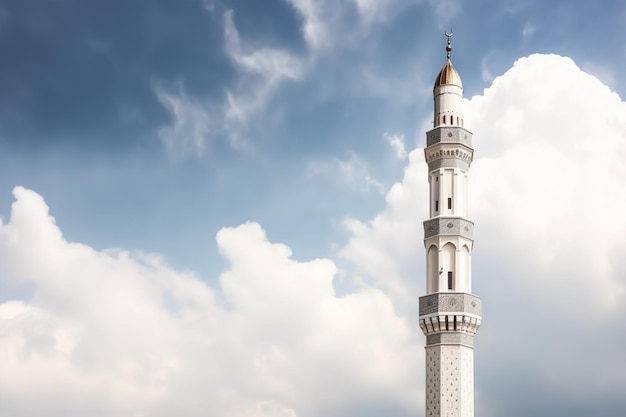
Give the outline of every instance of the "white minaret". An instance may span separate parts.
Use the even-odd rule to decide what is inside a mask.
[[[473,244],[473,222],[467,219],[468,211],[468,171],[473,158],[472,133],[465,129],[462,110],[463,89],[460,76],[450,61],[450,34],[445,34],[448,38],[446,63],[437,77],[434,86],[434,128],[427,133],[427,146],[424,154],[429,167],[430,201],[430,218],[424,222],[424,240],[427,256],[427,294],[419,299],[420,326],[426,337],[426,382],[425,386],[426,417],[474,417],[473,339],[481,321],[481,299],[471,294],[471,255]]]

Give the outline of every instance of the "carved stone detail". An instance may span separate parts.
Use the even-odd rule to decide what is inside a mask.
[[[424,228],[424,239],[439,235],[458,235],[469,239],[473,239],[474,223],[466,219],[458,218],[437,217],[437,218],[430,219],[423,222]]]
[[[479,317],[482,315],[482,301],[480,297],[467,293],[437,293],[419,297],[419,313],[420,317],[437,313],[467,313]]]
[[[431,171],[442,168],[457,168],[461,169],[465,171],[469,170],[470,162],[454,158],[439,158],[441,159],[436,159],[428,163],[429,171]]]
[[[456,126],[439,126],[426,133],[427,139],[427,147],[442,142],[459,142],[471,148],[472,144],[472,133],[462,127]]]
[[[424,150],[426,162],[429,163],[439,159],[455,159],[464,161],[469,165],[473,159],[473,149],[461,143],[440,143],[428,147]]]
[[[462,314],[447,314],[445,315],[437,315],[425,317],[420,317],[419,321],[420,327],[425,335],[428,336],[441,333],[442,332],[454,332],[465,333],[474,336],[481,324],[481,318]]]

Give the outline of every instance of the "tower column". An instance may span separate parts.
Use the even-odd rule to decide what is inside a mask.
[[[481,299],[471,293],[471,254],[473,246],[473,223],[468,218],[468,172],[473,158],[472,133],[464,128],[462,105],[463,89],[460,76],[450,61],[450,35],[448,35],[447,60],[436,80],[433,92],[434,100],[434,128],[426,133],[427,143],[425,158],[429,166],[430,202],[430,218],[424,222],[424,241],[427,253],[427,294],[419,299],[420,326],[426,337],[426,397],[426,417],[474,417],[474,337],[481,323],[482,305]]]

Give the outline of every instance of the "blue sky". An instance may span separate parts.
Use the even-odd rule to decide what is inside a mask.
[[[626,154],[622,70],[626,64],[626,7],[617,1],[491,1],[317,0],[27,1],[0,1],[0,199],[3,228],[0,316],[13,318],[3,324],[5,353],[20,350],[11,343],[29,332],[15,317],[35,317],[52,346],[34,360],[5,363],[26,387],[36,375],[71,368],[67,378],[44,380],[68,393],[81,378],[94,382],[83,403],[52,402],[67,414],[154,415],[188,404],[187,416],[206,409],[219,416],[422,415],[423,340],[414,316],[417,298],[425,288],[421,222],[425,217],[426,173],[421,148],[432,116],[432,82],[445,60],[445,31],[454,31],[452,59],[462,78],[477,158],[470,172],[477,234],[474,258],[474,287],[485,303],[485,322],[477,337],[477,415],[621,415],[626,380],[606,364],[598,369],[583,364],[590,349],[596,349],[595,361],[607,361],[626,347],[624,325],[614,318],[624,312],[626,225],[619,217],[626,209],[623,158]],[[141,333],[144,314],[133,308],[102,323],[82,298],[116,309],[114,284],[127,289],[128,303],[160,317],[179,343],[157,351],[153,362],[142,363],[140,348],[123,343],[111,349],[95,348],[96,342],[117,338],[116,324],[128,318],[127,334]],[[0,382],[0,415],[39,415],[16,389]],[[304,349],[285,334],[307,339],[325,321],[306,327],[328,312],[320,304],[352,319],[344,330],[329,314],[328,323],[339,326]],[[309,306],[313,315],[294,313],[293,324],[279,320],[310,292],[326,302]],[[230,363],[228,379],[208,365],[193,375],[182,358]],[[326,357],[353,358],[346,334],[372,348],[344,368]],[[230,387],[218,400],[186,389],[193,381]],[[226,333],[214,357],[193,345],[205,332],[217,338]],[[243,364],[260,356],[268,362],[256,385],[244,381],[252,372]],[[187,308],[212,323],[207,330],[195,322],[176,322]],[[162,375],[156,368],[169,370],[156,383],[125,373],[131,368]],[[47,252],[69,259],[91,259],[62,269]],[[602,234],[592,226],[606,212],[613,217]],[[381,333],[349,333],[375,320]],[[308,279],[292,288],[287,277],[295,271]],[[122,369],[108,380],[93,369]],[[311,363],[301,368],[279,367],[290,360]],[[75,327],[97,329],[85,337],[73,333]],[[275,291],[266,293],[253,279],[256,275]],[[268,303],[257,311],[250,306],[258,296]],[[336,399],[327,381],[343,384]],[[314,383],[300,378],[308,372],[320,372]],[[247,342],[251,350],[230,355]],[[266,317],[267,306],[284,306]],[[97,390],[119,394],[99,398]],[[102,291],[99,299],[86,281]],[[46,382],[39,392],[45,404]],[[249,331],[258,323],[261,335]],[[381,363],[369,371],[365,363]]]
[[[345,238],[333,223],[351,214],[361,217],[373,214],[383,204],[375,189],[348,190],[328,178],[307,179],[305,166],[319,160],[356,156],[375,179],[388,186],[399,178],[402,167],[395,162],[382,137],[385,132],[404,134],[410,146],[422,140],[419,122],[428,116],[432,105],[428,86],[442,63],[442,30],[453,28],[455,61],[463,75],[466,97],[481,93],[492,77],[503,73],[518,58],[538,51],[571,56],[580,66],[592,68],[619,93],[618,70],[624,63],[619,3],[565,2],[520,2],[424,3],[396,2],[380,21],[363,22],[352,4],[336,6],[340,15],[327,31],[330,38],[320,52],[307,45],[301,30],[302,17],[285,1],[203,3],[199,1],[159,2],[23,2],[3,5],[1,84],[2,196],[3,212],[8,213],[11,188],[19,183],[44,194],[68,238],[88,242],[98,248],[120,247],[164,253],[177,266],[207,273],[206,251],[211,249],[215,232],[225,225],[235,225],[247,220],[258,220],[280,241],[287,241],[304,257],[328,255],[329,244]],[[299,80],[281,79],[264,100],[262,109],[251,110],[247,120],[228,129],[213,129],[202,135],[203,153],[166,151],[158,131],[174,122],[155,92],[155,85],[183,94],[208,110],[225,106],[227,91],[247,99],[262,82],[235,63],[225,47],[225,14],[230,10],[244,49],[267,48],[282,51],[307,66]],[[233,149],[228,135],[245,137],[247,149]]]

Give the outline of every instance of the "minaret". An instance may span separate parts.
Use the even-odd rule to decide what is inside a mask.
[[[471,255],[473,244],[473,222],[467,219],[468,211],[468,171],[473,158],[472,133],[465,129],[462,110],[463,89],[461,79],[450,59],[451,47],[450,40],[451,34],[446,34],[448,40],[446,49],[447,59],[434,84],[434,128],[426,133],[427,143],[425,158],[429,168],[430,202],[430,218],[424,222],[424,240],[427,256],[427,294],[419,299],[420,327],[426,336],[425,359],[426,381],[425,387],[426,417],[474,417],[473,339],[481,321],[481,299],[471,294]]]

